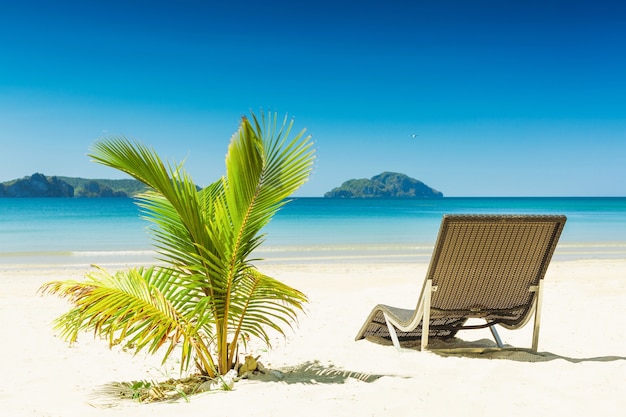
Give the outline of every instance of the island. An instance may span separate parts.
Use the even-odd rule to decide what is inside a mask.
[[[40,173],[36,173],[23,178],[0,183],[0,198],[72,198],[76,197],[83,198],[130,198],[146,190],[146,186],[137,180],[131,179],[121,179],[117,180],[107,179],[91,179],[68,177],[46,176]]]
[[[346,181],[340,186],[324,194],[324,198],[400,198],[407,199],[430,198],[443,198],[443,193],[432,188],[420,181],[401,173],[389,172],[384,172],[369,179],[353,179]]]

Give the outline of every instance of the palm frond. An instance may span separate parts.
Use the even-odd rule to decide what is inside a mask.
[[[154,151],[143,145],[122,137],[98,142],[93,147],[93,152],[90,156],[100,163],[120,170],[143,182],[155,191],[140,195],[140,206],[144,212],[144,217],[155,224],[161,232],[158,236],[159,249],[167,258],[171,253],[180,255],[190,249],[189,246],[181,248],[181,244],[186,240],[190,242],[202,242],[206,245],[206,235],[205,224],[196,186],[181,165],[165,164]],[[172,242],[169,238],[175,238]]]
[[[253,268],[248,268],[237,281],[236,288],[233,293],[231,308],[231,315],[232,331],[236,339],[241,334],[251,335],[265,341],[270,346],[269,337],[265,328],[270,328],[284,336],[283,325],[291,326],[291,323],[295,321],[298,313],[303,311],[304,305],[307,301],[307,297],[299,291],[279,281],[264,274]]]
[[[271,219],[274,214],[286,203],[285,199],[304,183],[312,168],[313,160],[312,143],[302,133],[291,139],[287,138],[292,124],[284,120],[282,126],[278,124],[276,115],[270,115],[266,118],[263,114],[262,123],[253,115],[253,125],[247,118],[243,118],[239,131],[233,136],[226,162],[227,167],[226,206],[224,210],[228,212],[221,220],[231,222],[231,229],[235,231],[232,256],[241,259],[247,257],[255,247],[250,245],[254,238],[259,236],[261,230]],[[227,224],[222,224],[220,228],[227,228]]]
[[[252,252],[263,240],[262,229],[285,203],[285,198],[298,188],[308,178],[313,162],[313,154],[309,140],[301,134],[290,140],[286,139],[292,126],[284,120],[281,126],[277,122],[277,117],[271,115],[266,119],[264,114],[262,120],[263,126],[253,114],[254,125],[244,117],[237,133],[233,136],[226,159],[227,173],[223,200],[218,200],[216,207],[220,215],[216,216],[217,226],[220,230],[233,230],[232,234],[225,235],[228,240],[227,266],[224,279],[227,294],[235,294],[224,301],[222,308],[225,315],[231,323],[233,314],[236,318],[235,338],[240,334],[244,324],[248,325],[247,331],[266,339],[266,336],[261,329],[263,324],[278,328],[275,321],[269,320],[265,323],[263,317],[252,315],[249,321],[239,320],[237,306],[233,301],[237,293],[236,281],[242,277],[249,268],[249,257]],[[226,366],[233,356],[234,348],[230,347],[229,358],[220,358],[222,366]],[[228,322],[221,321],[221,334],[228,334]],[[242,317],[249,313],[247,307],[242,309]],[[251,326],[246,323],[258,322],[260,326]]]
[[[181,346],[181,367],[194,361],[200,369],[210,374],[215,370],[224,375],[232,366],[237,342],[242,335],[256,336],[269,344],[268,328],[283,334],[283,327],[291,325],[307,300],[302,293],[259,272],[252,267],[252,254],[264,241],[263,228],[287,202],[287,198],[306,181],[313,167],[314,153],[311,140],[304,130],[291,137],[293,120],[279,119],[275,112],[243,119],[229,146],[226,158],[226,175],[202,190],[198,189],[181,164],[166,163],[150,148],[120,136],[97,142],[93,147],[91,157],[97,162],[120,170],[145,183],[150,190],[140,195],[137,202],[142,216],[151,223],[150,231],[159,259],[165,263],[164,267],[132,270],[111,275],[103,271],[90,274],[85,282],[67,281],[44,284],[43,291],[69,298],[75,307],[56,321],[63,337],[73,342],[80,331],[90,330],[108,339],[110,344],[125,342],[136,350],[146,349],[153,353],[166,345],[165,358],[173,352],[175,346]],[[217,361],[212,356],[211,345],[217,349]]]
[[[89,274],[86,281],[55,281],[47,283],[40,289],[44,293],[55,294],[68,299],[74,306],[70,311],[57,319],[55,327],[63,338],[71,342],[77,341],[78,332],[91,330],[97,335],[106,339],[111,347],[124,341],[125,346],[137,352],[145,349],[152,354],[156,353],[161,347],[169,345],[163,360],[165,361],[175,345],[181,342],[195,344],[200,335],[193,324],[194,318],[185,316],[175,309],[172,304],[153,282],[172,280],[173,276],[168,269],[140,268],[119,272],[113,275],[101,269]],[[183,357],[183,362],[188,362],[191,357]],[[187,299],[187,303],[195,304],[193,299]]]

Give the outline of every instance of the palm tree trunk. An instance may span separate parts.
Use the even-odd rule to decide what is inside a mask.
[[[217,328],[217,342],[218,350],[217,354],[218,356],[218,371],[220,375],[224,375],[230,370],[228,342],[228,322],[225,316],[224,318],[218,319]]]

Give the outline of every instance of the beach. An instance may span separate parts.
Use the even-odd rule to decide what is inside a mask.
[[[299,263],[263,262],[258,265],[262,271],[303,291],[310,298],[306,311],[286,338],[274,337],[270,351],[253,343],[240,355],[251,354],[274,372],[261,377],[238,381],[232,391],[213,391],[168,403],[142,404],[132,400],[114,400],[101,392],[110,382],[157,381],[180,376],[175,358],[162,365],[160,356],[133,355],[118,348],[109,349],[105,341],[94,339],[92,334],[81,334],[78,343],[70,347],[56,335],[51,322],[69,308],[66,302],[56,297],[38,295],[37,290],[45,281],[83,277],[88,266],[4,265],[0,268],[0,327],[4,333],[0,353],[0,402],[3,416],[160,416],[183,415],[259,416],[354,416],[378,416],[441,415],[484,416],[621,415],[626,404],[623,382],[626,371],[626,337],[621,320],[626,316],[626,259],[585,259],[552,262],[546,274],[538,354],[518,350],[489,353],[444,355],[412,348],[401,349],[354,338],[374,304],[382,303],[410,308],[414,307],[428,266],[426,262],[379,263],[321,262]],[[532,325],[516,331],[499,330],[505,344],[518,347],[530,347]],[[465,343],[492,346],[489,330],[461,331],[458,335]]]
[[[626,417],[626,112],[626,24],[626,1],[522,2],[332,1],[245,1],[163,2],[5,2],[0,18],[0,136],[0,417]],[[226,384],[218,373],[231,376],[252,360],[261,364],[260,369]],[[423,331],[430,344],[415,340],[398,344],[398,339],[421,336]],[[498,325],[515,325],[529,319],[523,329],[508,330]],[[115,272],[138,268],[124,277]]]

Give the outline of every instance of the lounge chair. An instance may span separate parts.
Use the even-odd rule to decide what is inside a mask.
[[[400,342],[421,340],[421,351],[428,349],[429,340],[437,339],[444,340],[454,337],[459,330],[484,328],[489,327],[498,347],[503,348],[502,342],[494,326],[498,324],[509,329],[517,329],[523,327],[534,313],[534,326],[532,344],[532,351],[537,352],[539,334],[543,279],[567,217],[556,215],[444,215],[420,297],[414,310],[381,305],[375,307],[358,333],[356,340],[367,338],[391,340],[396,347],[400,348]],[[485,320],[475,325],[466,325],[467,320],[476,318]]]

